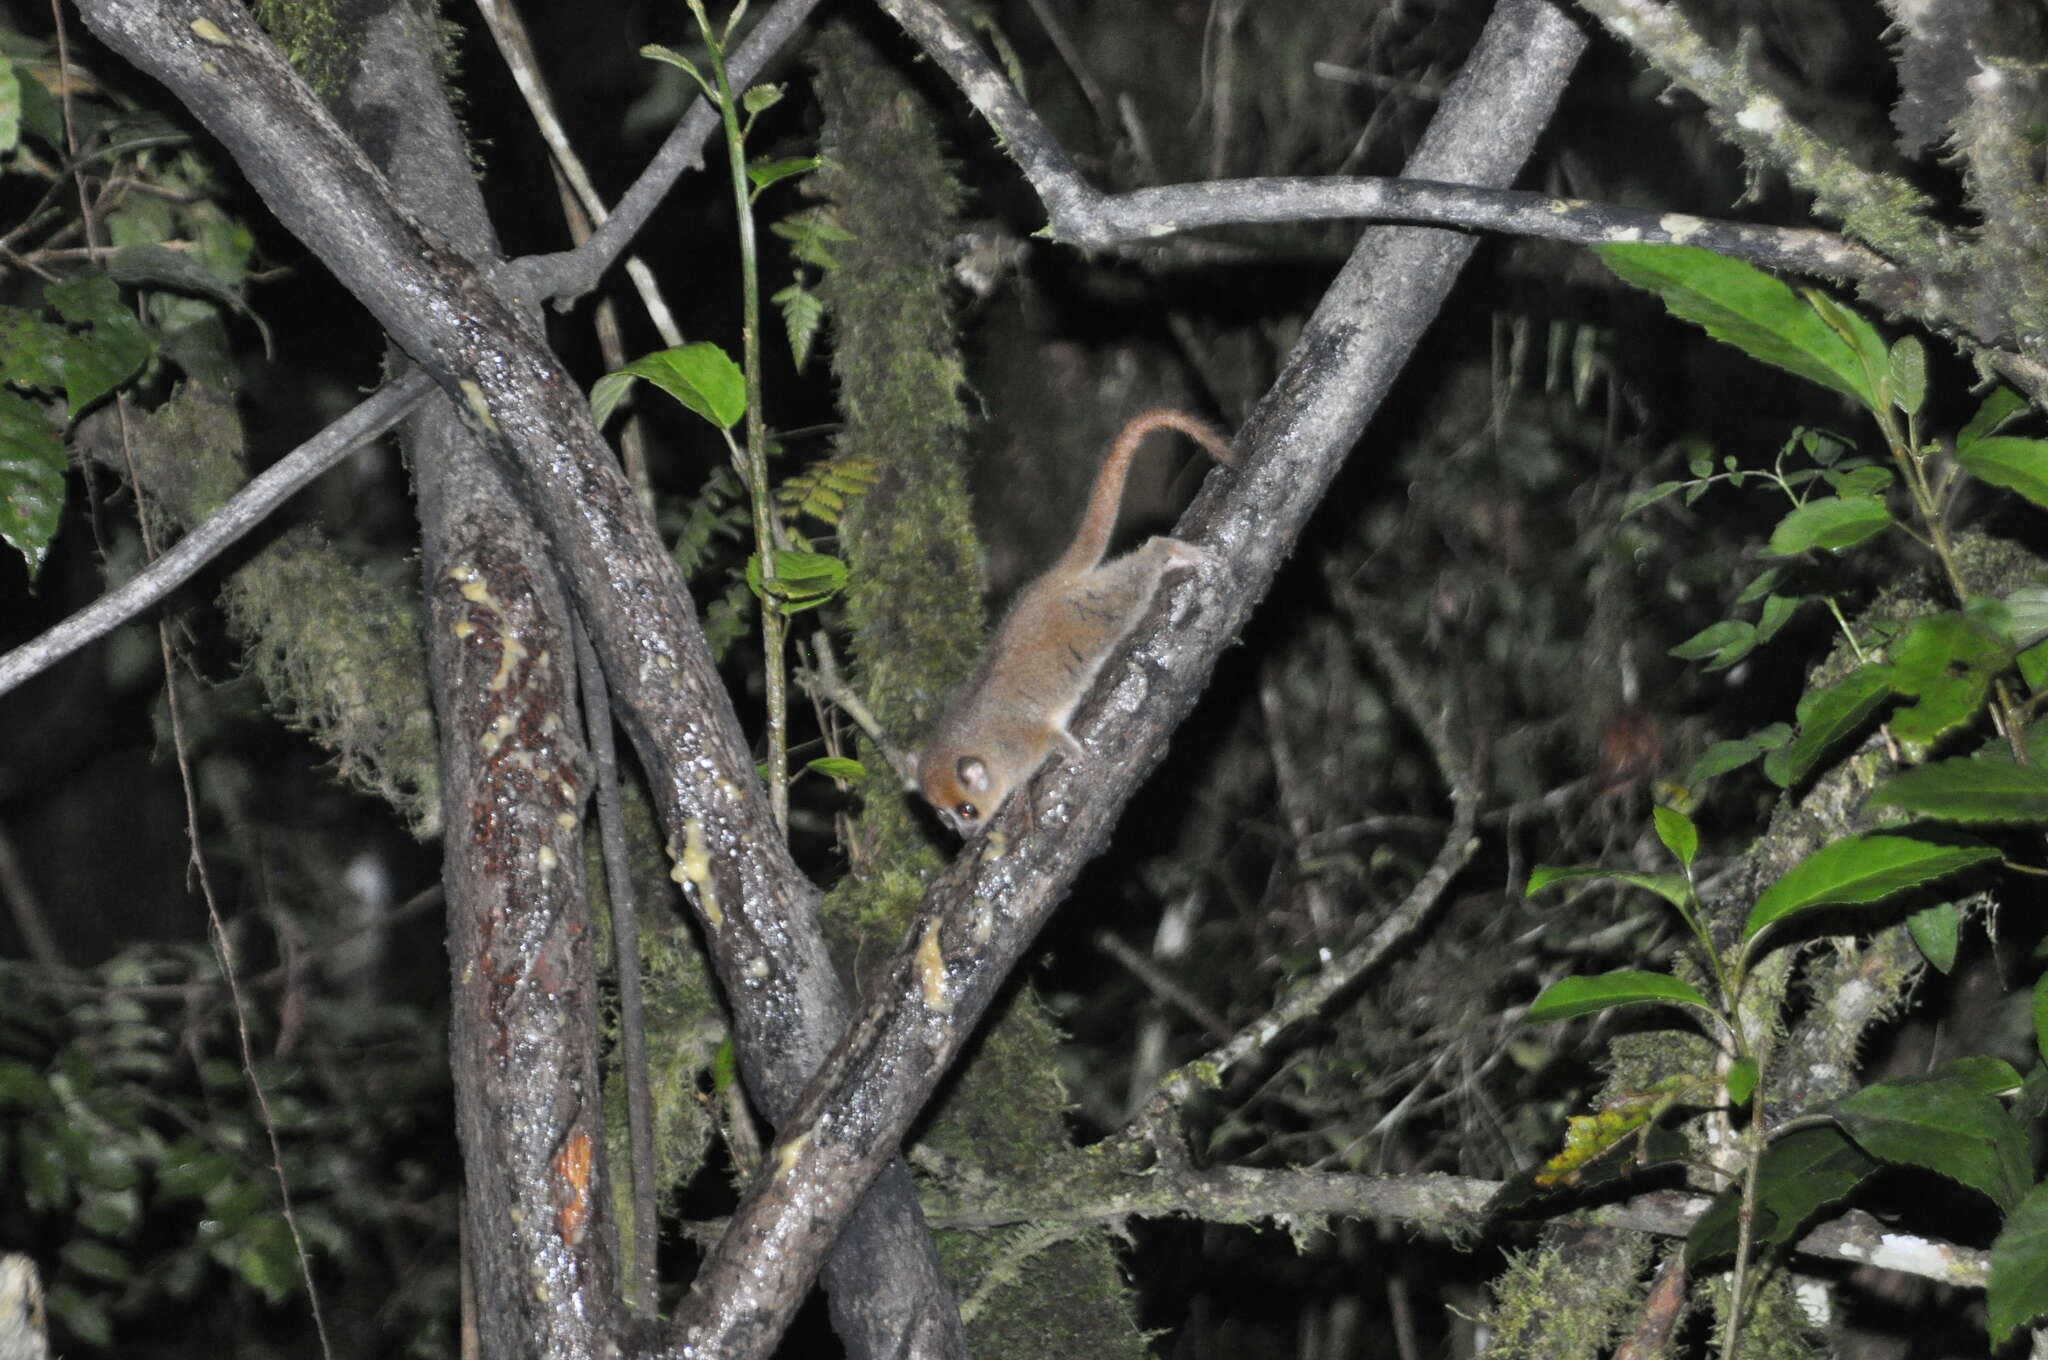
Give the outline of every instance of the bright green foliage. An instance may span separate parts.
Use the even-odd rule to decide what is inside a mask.
[[[1982,480],[2016,492],[2038,506],[2048,507],[2048,441],[2013,437],[1988,437],[1958,450],[1957,460],[1967,470]]]
[[[1784,789],[1801,783],[1827,753],[1859,730],[1892,695],[1889,668],[1874,664],[1861,667],[1833,685],[1808,692],[1798,701],[1796,735],[1790,743],[1770,752],[1764,763],[1765,776]]]
[[[1912,756],[1921,757],[1943,738],[1969,724],[1982,709],[1993,680],[2012,660],[2012,650],[1985,626],[1962,614],[1944,613],[1920,619],[1892,649],[1891,684],[1896,691],[1917,701],[1894,714],[1889,729]]]
[[[1892,776],[1870,796],[1869,805],[1895,807],[1910,814],[1953,822],[1979,824],[2034,825],[2048,823],[2048,770],[2036,764],[2019,765],[2006,752],[1986,751],[1976,755],[1920,765]]]
[[[785,510],[809,515],[835,527],[851,502],[873,487],[880,477],[879,462],[872,455],[841,453],[817,461],[785,481],[777,490],[777,499]]]
[[[1656,832],[1664,845],[1681,863],[1689,868],[1697,855],[1699,842],[1698,830],[1689,817],[1675,808],[1659,805],[1653,808],[1653,820]]]
[[[593,417],[602,426],[636,377],[650,381],[695,413],[721,429],[730,429],[746,415],[746,394],[744,373],[719,346],[710,342],[695,342],[649,354],[600,379],[594,386],[591,398]]]
[[[1938,903],[1908,916],[1906,925],[1916,947],[1931,966],[1945,975],[1953,968],[1959,943],[1961,916],[1960,909],[1953,903]]]
[[[64,498],[64,479],[67,463],[60,438],[37,407],[15,394],[0,389],[0,537],[23,556],[32,579],[38,573],[57,530]]]
[[[2004,1228],[1992,1246],[1987,1298],[1990,1341],[1993,1348],[2002,1348],[2018,1329],[2048,1314],[2048,1182],[2035,1185],[2007,1218]]]
[[[1657,293],[1672,314],[1703,327],[1708,333],[1764,361],[1869,404],[1876,399],[1863,362],[1845,340],[1788,286],[1752,267],[1700,249],[1676,246],[1606,245],[1595,251],[1622,280]]]
[[[1784,557],[1816,549],[1840,552],[1865,542],[1893,525],[1894,518],[1883,500],[1870,494],[1819,498],[1795,508],[1777,526],[1769,541],[1770,552]]]
[[[1790,870],[1759,897],[1744,927],[1744,939],[1752,942],[1771,925],[1800,913],[1825,906],[1877,904],[1892,896],[2000,857],[1996,848],[1982,845],[1936,843],[1899,835],[1869,834],[1844,838],[1820,849]]]
[[[1707,1011],[1713,1009],[1695,987],[1668,974],[1631,970],[1618,970],[1593,977],[1574,976],[1563,978],[1547,987],[1530,1007],[1525,1018],[1532,1022],[1559,1020],[1594,1013],[1620,1005],[1648,1002],[1691,1005]]]
[[[1611,879],[1650,890],[1675,905],[1683,905],[1689,899],[1690,887],[1682,874],[1656,874],[1594,866],[1546,866],[1537,867],[1532,873],[1525,893],[1530,896],[1558,882],[1585,879]]]

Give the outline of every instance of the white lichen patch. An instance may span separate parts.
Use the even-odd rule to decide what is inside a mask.
[[[556,852],[550,846],[542,846],[539,850],[536,857],[539,870],[544,880],[550,877],[559,864],[559,858]]]
[[[558,814],[556,821],[559,829],[566,831],[571,831],[577,827],[579,819],[574,813],[564,812]]]
[[[1694,216],[1684,214],[1666,213],[1659,218],[1659,227],[1670,235],[1675,243],[1684,244],[1692,236],[1703,230],[1708,225],[1705,221]]]
[[[1735,121],[1742,129],[1765,135],[1775,135],[1784,125],[1784,110],[1782,104],[1774,98],[1758,97],[1753,99],[1736,114]]]
[[[776,1154],[776,1175],[781,1176],[789,1174],[798,1159],[807,1147],[810,1136],[808,1131],[797,1135],[778,1148]]]
[[[476,633],[476,625],[468,619],[461,619],[456,622],[451,630],[454,637],[460,640],[466,639]]]
[[[983,863],[994,863],[1003,858],[1008,852],[1009,846],[1008,837],[999,831],[991,830],[984,836],[981,857]]]

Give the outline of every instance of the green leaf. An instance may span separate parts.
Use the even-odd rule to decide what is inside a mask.
[[[1834,1127],[1812,1126],[1795,1130],[1767,1145],[1759,1165],[1753,1227],[1756,1244],[1766,1250],[1788,1244],[1824,1208],[1845,1198],[1881,1166]],[[1691,1270],[1732,1255],[1737,1247],[1742,1188],[1739,1181],[1720,1194],[1694,1224],[1687,1240],[1685,1261]]]
[[[1818,498],[1794,509],[1779,522],[1769,540],[1769,551],[1778,556],[1792,556],[1815,548],[1839,552],[1868,540],[1893,525],[1894,519],[1886,503],[1878,496],[1860,495],[1856,496]]]
[[[785,87],[779,84],[768,84],[750,87],[741,96],[742,109],[749,115],[757,115],[781,102],[785,93]]]
[[[1874,1084],[1849,1095],[1833,1112],[1836,1122],[1864,1150],[1882,1161],[1921,1167],[1980,1191],[2005,1210],[2016,1206],[2033,1180],[2025,1135],[1996,1098],[1947,1073],[1927,1077]]]
[[[2048,1063],[2048,973],[2044,973],[2036,982],[2032,998],[2032,1013],[2037,1049],[2044,1061]]]
[[[824,757],[811,760],[805,765],[807,769],[832,778],[853,781],[864,780],[867,775],[867,768],[859,761],[843,757]]]
[[[65,1328],[89,1344],[105,1349],[111,1347],[112,1338],[111,1321],[100,1301],[67,1282],[50,1289],[46,1299],[49,1313],[59,1319]]]
[[[747,165],[747,174],[757,193],[780,181],[812,172],[822,164],[822,158],[815,156],[770,159],[765,157]]]
[[[730,429],[746,415],[746,392],[744,372],[715,343],[699,341],[655,352],[630,363],[617,372],[648,380],[721,429]]]
[[[623,371],[603,375],[593,385],[589,398],[594,423],[601,429],[636,381],[636,375]]]
[[[1761,360],[1876,407],[1864,369],[1850,346],[1784,283],[1748,265],[1696,248],[1679,246],[1607,245],[1594,248],[1605,264],[1626,282],[1657,293],[1672,314],[1705,328],[1710,335]]]
[[[1651,487],[1633,492],[1624,502],[1619,518],[1624,519],[1694,484],[1684,480],[1673,480],[1658,483]]]
[[[2013,389],[2005,386],[1997,386],[1990,392],[1969,421],[1957,435],[1957,450],[1967,450],[1984,438],[1994,434],[2028,409],[2027,401]]]
[[[716,86],[689,58],[674,50],[658,44],[647,44],[639,49],[639,56],[665,63],[683,71],[696,83],[709,101],[716,107],[720,102]]]
[[[104,273],[84,274],[50,286],[45,296],[67,322],[85,329],[66,335],[56,354],[56,367],[66,394],[69,418],[75,419],[82,411],[131,378],[155,354],[155,345],[121,297],[119,287]]]
[[[1991,1249],[1986,1297],[1989,1338],[1993,1350],[2001,1349],[2017,1330],[2048,1314],[2048,1181],[2034,1185],[2007,1218]]]
[[[63,1146],[42,1127],[34,1124],[20,1129],[17,1153],[17,1164],[27,1205],[33,1211],[39,1213],[61,1212],[67,1208],[70,1200],[71,1180]]]
[[[1714,1013],[1706,998],[1694,986],[1669,974],[1623,969],[1593,977],[1573,976],[1562,978],[1547,987],[1531,1005],[1524,1020],[1535,1023],[1566,1019],[1623,1005],[1648,1002],[1690,1005]]]
[[[1909,334],[1900,337],[1891,347],[1888,358],[1888,377],[1889,393],[1893,402],[1901,411],[1910,416],[1917,415],[1924,405],[1927,380],[1925,350],[1918,338]]]
[[[1753,625],[1743,621],[1730,619],[1717,622],[1670,649],[1668,654],[1679,659],[1696,660],[1709,657],[1714,658],[1703,670],[1711,672],[1727,668],[1743,658],[1755,646],[1757,630]]]
[[[1685,782],[1688,786],[1698,785],[1706,780],[1739,768],[1755,760],[1759,756],[1784,746],[1791,737],[1792,729],[1785,723],[1774,723],[1746,737],[1718,742],[1706,750],[1686,773]]]
[[[1656,831],[1663,844],[1686,866],[1691,867],[1698,850],[1698,835],[1696,827],[1689,817],[1674,808],[1656,804],[1653,808],[1653,818]]]
[[[2048,638],[2048,586],[2029,586],[2013,590],[2004,597],[2008,620],[2007,641],[2019,648],[2030,648]]]
[[[1760,1070],[1756,1059],[1746,1056],[1738,1059],[1730,1065],[1725,1081],[1729,1102],[1736,1107],[1747,1106],[1760,1078]]]
[[[240,1248],[234,1259],[235,1270],[244,1282],[259,1291],[273,1306],[291,1297],[301,1282],[299,1259],[288,1227],[278,1215],[266,1215],[250,1222],[240,1239]]]
[[[1824,906],[1868,905],[2000,857],[1996,848],[1983,845],[1937,843],[1905,836],[1873,833],[1844,838],[1820,849],[1792,868],[1761,894],[1744,926],[1743,939],[1751,942],[1766,928],[1793,915]]]
[[[2004,1095],[2018,1090],[2023,1084],[2023,1079],[2015,1068],[2003,1059],[1985,1055],[1971,1055],[1953,1060],[1934,1075],[1987,1095]]]
[[[1888,729],[1912,758],[1919,759],[1944,737],[1974,721],[1985,703],[1992,682],[2011,660],[2011,649],[1989,629],[1961,614],[1952,612],[1922,617],[1891,650],[1891,682],[1895,691],[1916,701],[1892,715]]]
[[[1888,489],[1896,480],[1895,474],[1888,468],[1870,463],[1860,463],[1854,466],[1828,470],[1822,474],[1825,481],[1839,496],[1850,497],[1874,495]]]
[[[1856,733],[1892,694],[1889,667],[1867,663],[1827,688],[1809,691],[1800,698],[1796,711],[1798,731],[1793,741],[1768,755],[1763,766],[1766,777],[1783,789],[1801,782],[1817,763],[1841,741]]]
[[[1768,641],[1796,612],[1807,597],[1774,595],[1766,598],[1756,630],[1756,639],[1759,645]]]
[[[2038,506],[2048,507],[2048,441],[2008,436],[1993,436],[1977,440],[1966,449],[1958,449],[1957,460],[1964,468],[1983,481],[2014,491]]]
[[[826,311],[824,299],[799,284],[791,284],[775,293],[771,299],[782,312],[785,331],[795,368],[801,371],[806,365]]]
[[[31,581],[37,576],[59,524],[65,493],[66,461],[62,441],[34,404],[13,393],[0,390],[0,538],[23,556]]]
[[[17,69],[10,64],[0,64],[0,153],[12,153],[19,145],[21,128],[22,98],[21,78]]]
[[[1772,566],[1763,571],[1744,588],[1734,602],[1736,606],[1747,605],[1772,594],[1785,569],[1781,566]]]
[[[1867,801],[1870,806],[1891,806],[1919,816],[1958,823],[2024,825],[2048,823],[2048,771],[2037,765],[2021,766],[1999,751],[1930,763],[1898,773],[1879,785]]]
[[[140,1194],[133,1190],[93,1192],[81,1198],[76,1222],[87,1230],[101,1237],[116,1238],[124,1236],[141,1220]]]
[[[1939,972],[1946,974],[1952,969],[1957,953],[1961,917],[1959,908],[1953,903],[1939,903],[1908,916],[1906,924],[1910,935],[1919,951],[1929,964]]]
[[[1656,874],[1594,866],[1554,866],[1540,865],[1532,872],[1525,895],[1530,896],[1558,882],[1587,879],[1611,879],[1647,889],[1656,893],[1675,905],[1683,907],[1690,903],[1690,887],[1682,874]]]
[[[1861,314],[1827,294],[1814,289],[1802,289],[1801,294],[1820,319],[1845,340],[1857,356],[1868,382],[1874,386],[1883,385],[1889,366],[1889,351],[1875,327]],[[1875,412],[1880,404],[1866,399],[1865,404]]]
[[[86,1238],[74,1238],[59,1249],[59,1255],[68,1266],[90,1277],[114,1283],[122,1283],[133,1276],[133,1267],[121,1253],[105,1243]]]
[[[822,205],[796,213],[770,224],[770,232],[790,242],[792,256],[801,263],[829,271],[837,268],[839,262],[831,250],[833,244],[855,240],[855,236],[837,223],[830,207]]]
[[[0,1059],[0,1107],[17,1106],[26,1109],[41,1109],[50,1107],[54,1101],[47,1079],[39,1069],[18,1059]]]
[[[844,588],[848,575],[846,563],[830,555],[790,550],[776,550],[774,557],[777,575],[772,581],[761,577],[759,554],[750,556],[746,568],[746,585],[757,594],[773,598],[783,613],[793,613],[822,605]]]

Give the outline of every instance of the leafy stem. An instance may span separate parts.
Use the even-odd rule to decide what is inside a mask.
[[[767,774],[772,808],[779,830],[788,834],[788,723],[785,661],[787,622],[774,596],[778,549],[785,547],[773,506],[767,466],[767,434],[762,404],[759,349],[760,313],[757,242],[745,156],[745,135],[760,107],[750,94],[747,127],[740,121],[741,101],[735,97],[726,68],[722,35],[714,31],[701,0],[688,0],[688,6],[709,49],[714,100],[720,112],[725,138],[740,255],[743,311],[741,368],[745,378],[747,431],[744,449],[733,450],[746,475],[763,587],[761,601],[768,739]],[[726,34],[745,7],[742,2],[727,21]]]

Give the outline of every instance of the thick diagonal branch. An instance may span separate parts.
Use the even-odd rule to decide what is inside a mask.
[[[870,1008],[807,1093],[679,1314],[673,1354],[738,1359],[766,1354],[798,1301],[807,1272],[837,1231],[850,1197],[881,1166],[1080,867],[1104,842],[1124,802],[1160,756],[1168,733],[1191,707],[1205,677],[1270,583],[1309,514],[1438,306],[1474,243],[1450,232],[1404,228],[1369,232],[1318,308],[1283,373],[1239,439],[1249,464],[1236,475],[1214,475],[1180,530],[1221,558],[1199,581],[1168,592],[1137,639],[1109,669],[1076,727],[1091,757],[1079,771],[1064,761],[1026,790],[933,888]],[[1512,179],[1547,121],[1584,40],[1575,28],[1543,0],[1504,0],[1410,167],[1427,178],[1496,185]],[[1171,614],[1171,634],[1156,625]]]

